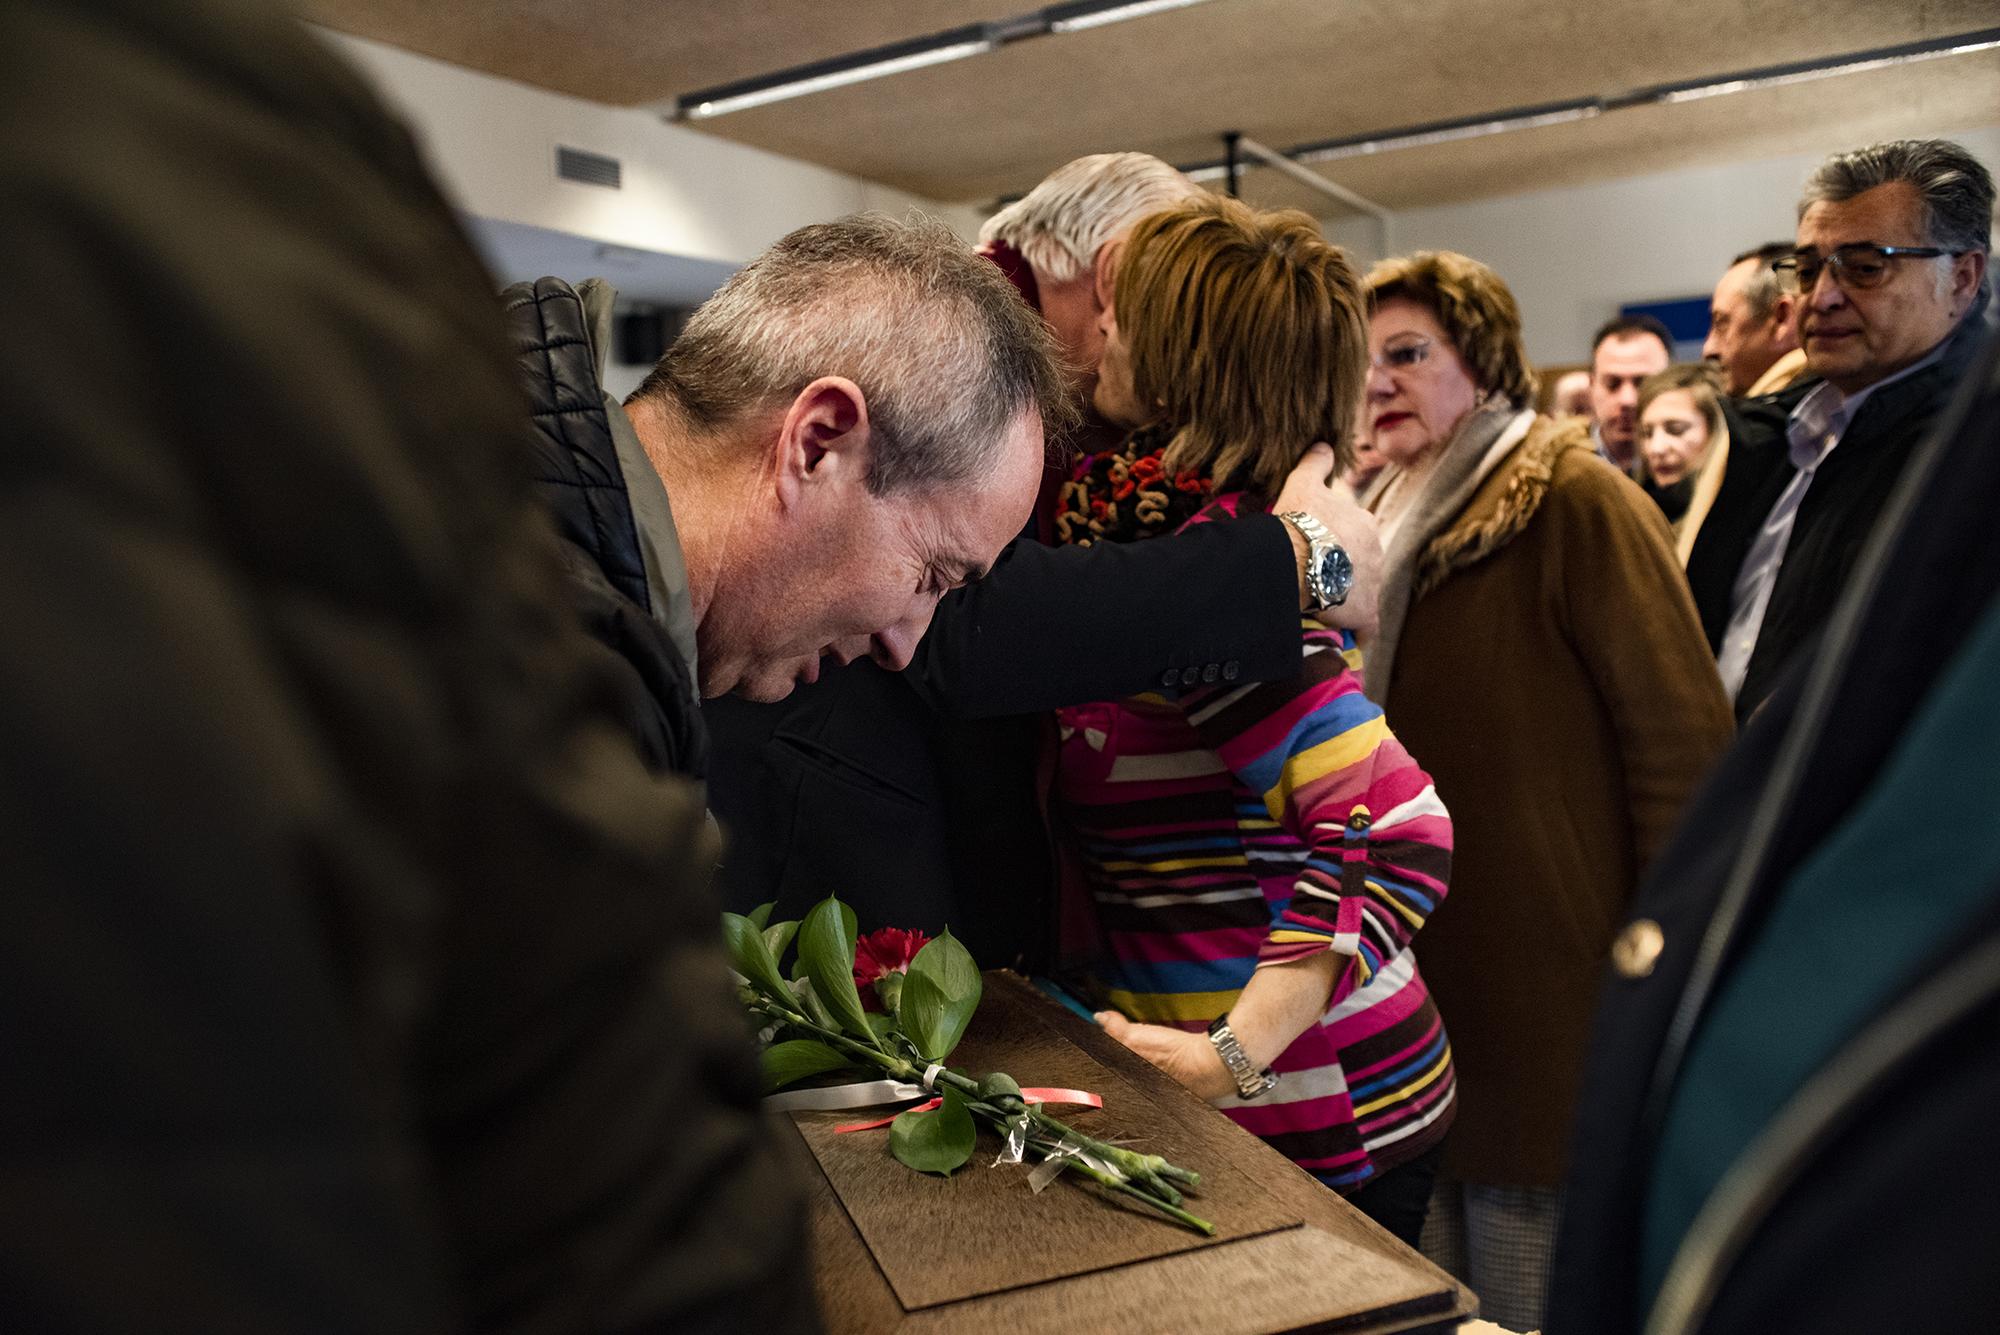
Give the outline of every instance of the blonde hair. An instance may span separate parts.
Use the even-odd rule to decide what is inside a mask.
[[[1705,420],[1711,440],[1725,428],[1721,399],[1723,386],[1719,368],[1705,362],[1673,365],[1645,379],[1639,387],[1636,412],[1642,416],[1649,404],[1663,394],[1678,390],[1687,390],[1695,406]]]
[[[979,233],[980,242],[1002,241],[1022,254],[1039,279],[1056,284],[1068,281],[1088,269],[1102,246],[1144,215],[1206,193],[1181,172],[1156,157],[1140,152],[1086,155],[1055,170],[1024,197],[987,219]]]
[[[1370,312],[1395,299],[1410,300],[1428,309],[1446,333],[1483,393],[1499,393],[1516,408],[1525,407],[1535,396],[1538,381],[1526,357],[1519,306],[1503,279],[1491,268],[1461,253],[1446,251],[1422,251],[1382,261],[1371,270],[1367,281]]]
[[[1140,221],[1125,244],[1113,295],[1119,331],[1130,355],[1135,394],[1141,403],[1164,405],[1160,420],[1176,429],[1162,460],[1168,470],[1204,472],[1220,490],[1230,484],[1272,497],[1304,451],[1318,440],[1331,444],[1341,470],[1352,463],[1351,424],[1362,394],[1366,363],[1366,328],[1360,276],[1342,249],[1324,239],[1315,220],[1296,210],[1256,211],[1232,199],[1206,195]]]

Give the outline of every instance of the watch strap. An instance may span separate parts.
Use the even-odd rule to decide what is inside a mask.
[[[1313,605],[1311,610],[1319,611],[1344,601],[1347,591],[1346,587],[1336,590],[1328,587],[1323,573],[1329,553],[1338,553],[1351,573],[1351,562],[1346,561],[1346,554],[1323,523],[1306,511],[1289,511],[1276,515],[1279,519],[1292,525],[1307,540],[1306,585]]]
[[[1224,1016],[1212,1021],[1207,1035],[1235,1082],[1239,1096],[1246,1100],[1256,1099],[1269,1092],[1278,1082],[1278,1075],[1271,1069],[1260,1070],[1251,1062]]]

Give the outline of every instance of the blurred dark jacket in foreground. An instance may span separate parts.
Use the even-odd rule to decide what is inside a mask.
[[[615,719],[614,673],[562,606],[552,535],[527,492],[524,407],[487,279],[401,132],[350,75],[289,19],[228,0],[12,0],[0,13],[0,244],[8,259],[11,330],[0,378],[0,1017],[0,1327],[10,1330],[790,1329],[810,1324],[797,1197],[759,1128],[745,1028],[729,996],[705,874],[714,854],[692,789],[648,774]]]
[[[1989,337],[1933,436],[1912,443],[1913,452],[1815,649],[1798,660],[1695,801],[1639,894],[1603,995],[1578,1123],[1546,1330],[1552,1335],[1658,1332],[1930,1335],[1993,1328],[2000,1301],[1991,1222],[2000,1151],[1992,1126],[2000,1090],[2000,726],[1992,691],[2000,666],[2000,450],[2000,345]]]

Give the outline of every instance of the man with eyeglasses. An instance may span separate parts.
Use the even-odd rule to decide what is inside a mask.
[[[1977,348],[1987,296],[1986,268],[1995,189],[1989,171],[1956,143],[1926,140],[1889,142],[1835,155],[1814,173],[1801,200],[1796,250],[1772,265],[1794,294],[1796,327],[1809,374],[1780,394],[1731,404],[1729,469],[1690,556],[1687,575],[1739,719],[1748,717],[1771,692],[1787,660],[1816,635],[1839,598],[1858,554],[1909,453],[1944,405]]]

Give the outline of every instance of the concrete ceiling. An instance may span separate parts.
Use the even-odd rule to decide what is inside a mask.
[[[1085,152],[1138,148],[1177,162],[1219,157],[1221,132],[1235,129],[1276,147],[1931,38],[2000,23],[2000,0],[1759,0],[1442,0],[1215,0],[1094,30],[1021,42],[992,53],[701,122],[701,130],[947,201],[985,201],[1029,188],[1049,169]],[[743,4],[669,0],[307,0],[308,16],[328,26],[564,93],[619,105],[664,102],[676,94],[1035,7],[1024,0],[766,0]],[[2000,50],[1700,101],[1617,112],[1593,120],[1325,165],[1322,172],[1389,207],[1403,209],[1713,162],[1826,150],[1883,137],[2000,124]],[[1263,170],[1248,178],[1245,193],[1262,204],[1296,203],[1328,216],[1331,204]]]

